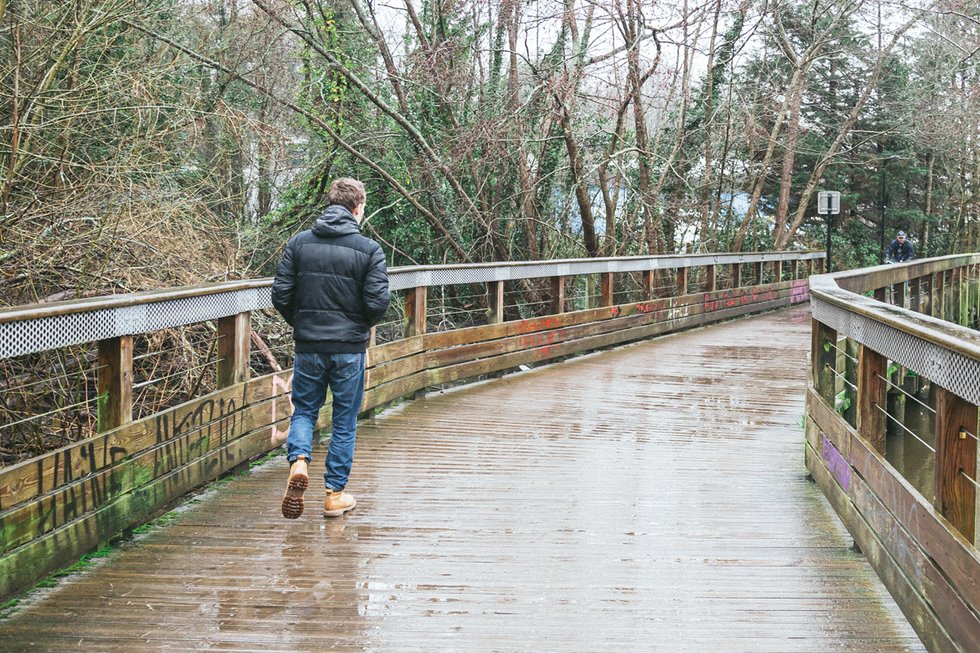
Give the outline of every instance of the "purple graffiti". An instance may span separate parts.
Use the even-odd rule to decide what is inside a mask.
[[[851,480],[852,468],[850,464],[842,455],[833,443],[826,436],[822,434],[822,458],[832,475],[838,483],[845,491],[849,491]]]

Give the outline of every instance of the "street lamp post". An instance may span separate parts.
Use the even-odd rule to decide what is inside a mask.
[[[880,213],[880,262],[885,262],[886,248],[886,222],[887,196],[887,171],[888,163],[895,159],[904,159],[904,156],[897,154],[894,154],[881,158],[880,171],[879,207]]]

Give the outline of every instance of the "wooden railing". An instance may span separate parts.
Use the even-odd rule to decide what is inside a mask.
[[[912,263],[814,277],[811,281],[813,318],[812,377],[808,392],[806,462],[809,470],[930,651],[980,652],[980,556],[976,547],[978,408],[980,401],[980,333],[976,329],[977,308],[980,304],[980,254],[931,259]],[[919,462],[933,465],[934,475],[923,480],[904,476],[900,450],[914,452]]]
[[[257,310],[268,321],[270,279],[22,307],[0,311],[0,363],[61,348],[88,346],[97,352],[98,415],[92,434],[57,449],[0,469],[0,597],[15,593],[154,515],[181,495],[242,465],[282,443],[289,426],[291,373],[287,370],[250,378],[251,325]],[[818,252],[647,257],[392,269],[391,288],[400,292],[403,337],[369,348],[364,412],[429,388],[808,300],[807,278],[822,261]],[[170,408],[134,420],[134,337],[207,321],[214,325],[218,353],[213,390]],[[429,333],[427,293],[432,287],[479,284],[487,290],[486,325]],[[545,288],[548,301],[532,318],[505,320],[505,284],[530,280]],[[599,276],[597,305],[566,313],[565,280],[580,275]],[[629,302],[615,288],[628,277],[637,289]],[[669,279],[670,297],[655,281]]]

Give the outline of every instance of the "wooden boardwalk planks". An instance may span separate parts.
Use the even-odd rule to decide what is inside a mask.
[[[324,521],[317,513],[318,492],[310,491],[307,515],[292,523],[278,516],[285,467],[279,460],[227,485],[169,526],[144,538],[0,625],[3,650],[185,650],[318,651],[322,650],[691,651],[924,651],[863,557],[850,550],[850,539],[817,488],[806,481],[802,453],[808,313],[798,308],[626,347],[406,404],[361,425],[356,463],[349,488],[360,499],[358,509],[344,519]]]

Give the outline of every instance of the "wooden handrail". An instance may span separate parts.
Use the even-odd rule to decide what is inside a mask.
[[[99,433],[0,470],[0,598],[32,584],[47,572],[70,563],[119,532],[139,524],[180,495],[283,443],[290,414],[291,369],[249,379],[250,311],[269,307],[269,278],[12,309],[0,319],[0,340],[47,319],[56,336],[68,321],[79,332],[53,346],[96,341],[103,363],[99,367]],[[441,386],[761,311],[805,302],[809,295],[805,271],[823,256],[818,252],[654,257],[504,264],[499,266],[437,266],[392,270],[392,278],[419,284],[404,287],[405,321],[400,339],[369,348],[363,412]],[[185,324],[216,319],[218,364],[214,389],[177,406],[137,419],[132,390],[133,338],[141,324]],[[476,283],[479,278],[491,298],[487,324],[439,332],[428,331],[426,322],[427,288],[438,283]],[[548,315],[507,321],[504,312],[504,279],[543,277],[549,279]],[[566,276],[599,273],[603,280],[602,304],[571,311],[564,297]],[[763,285],[756,265],[756,286],[730,282],[720,289],[716,265],[731,265],[733,272],[745,264],[771,266],[773,281]],[[665,275],[678,293],[654,297],[654,270],[683,270],[700,265],[706,268],[698,281],[685,273]],[[617,300],[615,274],[642,272],[643,282],[629,301]],[[803,262],[783,281],[781,261]],[[198,311],[197,318],[165,314],[184,307]],[[83,321],[89,315],[102,321],[94,326]]]
[[[479,283],[485,281],[477,272],[496,272],[494,281],[540,278],[607,272],[626,272],[647,270],[697,267],[714,264],[748,263],[770,261],[818,260],[825,255],[819,251],[792,251],[788,252],[752,252],[733,254],[672,255],[531,261],[394,267],[388,271],[393,291],[411,287],[452,285],[439,279],[431,278],[413,281],[412,285],[403,285],[403,279],[426,274],[457,275],[459,279],[450,283]],[[26,305],[0,309],[0,324],[135,306],[242,291],[271,288],[273,278],[252,279],[138,292],[48,303]]]
[[[980,553],[976,547],[978,405],[980,401],[980,332],[943,318],[962,316],[964,308],[980,309],[980,254],[964,254],[811,277],[811,301],[813,317],[812,374],[807,398],[806,465],[930,651],[980,650]],[[897,422],[896,432],[906,427],[889,409],[891,393],[899,403],[905,399],[904,370],[913,371],[917,388],[930,383],[934,415],[935,502],[924,496],[888,461],[887,423]],[[929,293],[924,292],[923,279],[929,279]],[[856,410],[843,409],[856,401]],[[926,303],[929,314],[920,311]]]
[[[980,360],[980,332],[939,318],[924,314],[899,306],[886,303],[861,294],[897,284],[909,282],[924,276],[953,270],[980,263],[980,254],[971,254],[942,257],[904,264],[879,266],[874,268],[813,276],[810,281],[811,293],[814,300],[826,302],[843,310],[891,327],[923,341],[932,342],[946,349],[957,352],[976,360]]]

